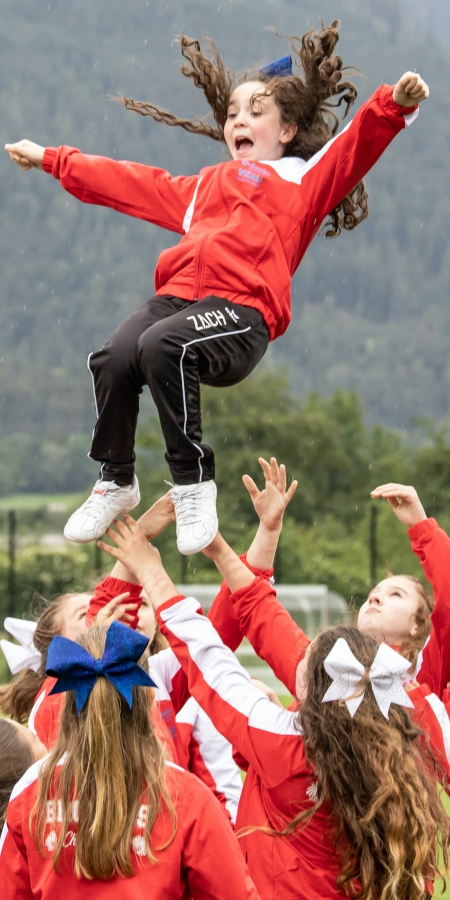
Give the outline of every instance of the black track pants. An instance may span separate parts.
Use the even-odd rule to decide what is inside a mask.
[[[194,303],[171,296],[156,296],[146,302],[120,326],[100,350],[90,355],[88,364],[93,380],[97,417],[90,456],[101,463],[101,478],[123,485],[131,483],[134,471],[134,446],[140,395],[145,384],[149,387],[156,405],[167,450],[165,454],[174,482],[182,485],[213,479],[215,474],[213,450],[202,442],[200,400],[200,383],[223,387],[239,383],[253,370],[268,348],[269,334],[261,314],[255,309],[212,296]]]

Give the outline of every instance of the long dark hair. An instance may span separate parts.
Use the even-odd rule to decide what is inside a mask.
[[[337,888],[358,900],[426,900],[426,883],[439,877],[442,870],[448,871],[449,856],[450,824],[441,801],[439,784],[446,786],[445,772],[433,757],[426,735],[412,723],[407,710],[399,705],[391,704],[388,721],[381,712],[370,685],[369,670],[378,649],[376,641],[353,626],[340,626],[321,633],[311,645],[306,671],[306,696],[297,717],[298,729],[302,733],[307,758],[314,770],[317,781],[317,800],[312,807],[299,813],[282,832],[266,827],[258,829],[276,838],[292,836],[307,825],[318,808],[325,802],[332,810],[329,820],[329,836],[340,858],[340,870],[337,880]],[[365,673],[355,693],[365,695],[355,715],[351,717],[344,701],[323,702],[323,698],[332,681],[324,668],[324,661],[338,638],[344,638],[355,656],[365,666]],[[443,862],[441,869],[437,848],[438,838],[442,846]]]
[[[284,156],[298,156],[307,160],[324,146],[336,133],[339,125],[338,108],[344,104],[344,119],[356,98],[357,90],[350,81],[342,80],[342,75],[349,67],[344,68],[341,57],[334,52],[339,36],[339,21],[335,20],[330,26],[323,26],[320,32],[310,31],[301,37],[293,36],[286,38],[302,75],[271,78],[257,71],[247,72],[241,76],[233,74],[225,67],[214,40],[206,38],[210,53],[206,54],[199,42],[184,35],[179,40],[182,55],[186,61],[181,67],[182,74],[194,81],[194,85],[202,90],[211,109],[215,125],[201,119],[194,120],[177,117],[156,104],[134,100],[126,97],[113,98],[124,104],[126,108],[170,126],[179,126],[190,132],[203,135],[220,142],[224,142],[224,130],[231,93],[242,82],[257,80],[267,85],[263,93],[272,96],[277,104],[283,122],[294,123],[299,127],[297,133],[285,149]],[[361,180],[352,191],[334,208],[325,224],[327,237],[337,236],[343,228],[352,231],[368,214],[368,195]]]
[[[333,809],[333,838],[341,859],[338,887],[351,893],[360,882],[359,900],[420,900],[425,897],[425,881],[440,877],[436,843],[440,831],[447,870],[450,824],[441,802],[437,781],[445,784],[445,776],[433,758],[424,734],[413,725],[406,709],[397,705],[391,705],[388,721],[381,713],[370,686],[369,670],[378,649],[376,641],[353,627],[342,626],[323,632],[313,643],[308,661],[306,699],[298,715],[307,755],[317,773],[318,797],[313,811],[326,800]],[[355,716],[351,717],[343,700],[323,704],[323,697],[332,682],[322,663],[339,637],[345,638],[354,654],[367,669],[360,685],[364,698]],[[305,815],[299,814],[286,831],[291,833],[304,823]]]
[[[0,828],[4,825],[7,807],[12,790],[17,782],[34,761],[34,757],[30,745],[12,722],[7,719],[0,719]]]

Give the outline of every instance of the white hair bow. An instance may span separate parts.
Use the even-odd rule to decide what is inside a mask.
[[[369,672],[369,678],[375,698],[383,715],[388,719],[390,706],[393,702],[405,707],[414,708],[413,704],[405,690],[402,683],[411,663],[383,642],[379,647]],[[344,700],[351,716],[354,716],[364,697],[364,692],[354,697],[355,692],[365,673],[365,668],[355,656],[345,638],[339,638],[324,661],[324,668],[333,681],[323,697],[323,702],[338,700]]]
[[[17,674],[23,669],[30,666],[36,673],[40,667],[41,659],[41,654],[34,645],[33,638],[36,627],[35,622],[8,617],[4,620],[4,627],[6,631],[18,641],[18,645],[4,639],[0,640],[0,644],[10,670],[13,675]]]

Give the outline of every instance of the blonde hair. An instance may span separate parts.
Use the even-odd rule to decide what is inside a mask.
[[[154,732],[149,713],[149,689],[134,686],[132,709],[107,678],[99,677],[78,717],[74,692],[67,692],[57,742],[39,777],[37,798],[30,816],[30,827],[42,856],[48,802],[61,801],[62,821],[54,824],[57,836],[53,865],[57,869],[69,823],[74,797],[78,802],[78,821],[74,863],[76,877],[107,880],[118,874],[124,878],[135,875],[130,857],[133,829],[144,797],[148,808],[143,838],[146,855],[152,862],[156,862],[153,850],[168,847],[176,832],[176,818],[173,799],[167,785],[164,751]],[[94,625],[76,641],[97,659],[103,655],[107,628]],[[151,848],[151,832],[157,817],[165,808],[173,825],[171,831],[163,846]],[[66,756],[62,765],[57,764],[65,752]]]
[[[419,578],[409,575],[403,575],[403,577],[412,582],[416,588],[418,599],[418,607],[415,615],[417,630],[415,634],[407,638],[402,644],[400,650],[401,654],[411,662],[411,670],[415,669],[420,651],[422,650],[431,632],[432,626],[431,617],[435,604],[434,597],[428,592]]]
[[[61,632],[63,623],[63,613],[66,602],[78,596],[82,597],[83,593],[66,593],[49,602],[38,595],[33,598],[30,610],[31,617],[36,618],[37,613],[33,612],[37,604],[43,608],[39,615],[33,638],[33,642],[36,648],[41,654],[41,663],[37,672],[28,667],[23,670],[7,685],[0,687],[0,711],[14,720],[24,724],[28,719],[38,693],[47,676],[45,672],[48,648],[52,639]]]

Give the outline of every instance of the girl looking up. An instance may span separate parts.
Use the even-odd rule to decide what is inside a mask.
[[[100,476],[90,497],[66,524],[65,536],[84,543],[102,535],[113,518],[137,506],[140,492],[134,470],[134,445],[140,393],[147,383],[157,407],[173,482],[172,496],[176,513],[178,549],[188,555],[207,547],[217,532],[214,452],[201,438],[200,383],[221,387],[241,382],[261,360],[269,342],[283,334],[291,319],[290,281],[311,241],[325,220],[329,237],[356,226],[368,213],[366,194],[361,180],[393,139],[417,116],[417,104],[428,96],[428,87],[417,73],[406,72],[395,85],[379,87],[339,135],[336,108],[344,104],[346,114],[356,98],[356,88],[342,77],[342,61],[334,52],[338,37],[338,21],[318,33],[288,40],[301,73],[293,74],[289,56],[241,78],[230,75],[212,41],[212,59],[205,56],[198,42],[182,36],[183,73],[204,91],[216,125],[176,118],[154,105],[123,99],[126,107],[170,125],[178,125],[226,144],[230,160],[201,170],[200,175],[173,178],[163,169],[84,154],[72,147],[44,148],[26,140],[5,146],[13,161],[24,170],[36,167],[53,175],[65,189],[84,202],[111,207],[123,213],[147,220],[182,235],[178,245],[161,253],[155,273],[155,294],[122,324],[100,350],[89,357],[98,416],[90,456],[101,463]]]
[[[390,483],[376,488],[372,493],[373,498],[386,498],[401,522],[407,526],[412,548],[420,559],[426,578],[433,584],[434,598],[428,593],[419,579],[409,575],[391,575],[374,586],[358,612],[357,627],[372,636],[379,643],[386,642],[410,661],[410,670],[406,679],[415,679],[441,699],[450,679],[450,612],[449,603],[450,539],[433,518],[428,518],[416,490],[412,486]],[[259,657],[265,660],[293,696],[300,700],[297,672],[304,666],[304,656],[309,640],[277,598],[275,588],[261,579],[256,579],[248,589],[231,593],[230,602],[242,632],[249,640]],[[264,492],[260,492],[250,476],[243,476],[255,505],[266,494],[275,508],[283,509],[283,492],[279,490],[280,472],[276,460],[272,457],[270,464],[260,459],[265,478]],[[222,570],[228,554],[235,555],[219,537],[205,552]]]
[[[440,776],[446,784],[447,764],[442,740],[434,758],[418,727],[410,721],[408,706],[417,710],[427,702],[414,689],[407,695],[401,681],[410,663],[390,648],[352,627],[335,627],[317,637],[309,649],[303,676],[304,702],[299,714],[278,707],[254,688],[249,677],[219,637],[193,598],[180,598],[162,566],[159,556],[147,543],[138,526],[127,516],[124,524],[116,520],[117,531],[107,530],[115,546],[100,545],[134,571],[158,609],[160,625],[188,676],[190,691],[249,764],[238,813],[237,830],[252,876],[263,900],[328,900],[356,895],[362,900],[424,900],[438,871],[436,852],[438,824],[442,822],[445,857],[450,829],[435,780]],[[231,551],[226,564],[228,581],[235,589],[251,584],[251,573]]]
[[[11,898],[53,900],[57,898],[132,898],[150,896],[156,900],[192,898],[196,900],[259,900],[235,838],[219,804],[210,791],[193,776],[165,760],[164,751],[155,734],[148,713],[150,678],[137,663],[147,644],[146,638],[116,621],[109,628],[92,626],[75,643],[58,637],[52,642],[48,658],[49,672],[58,679],[56,689],[67,693],[57,744],[48,758],[30,768],[14,789],[7,813],[0,858],[0,887],[4,900]]]

